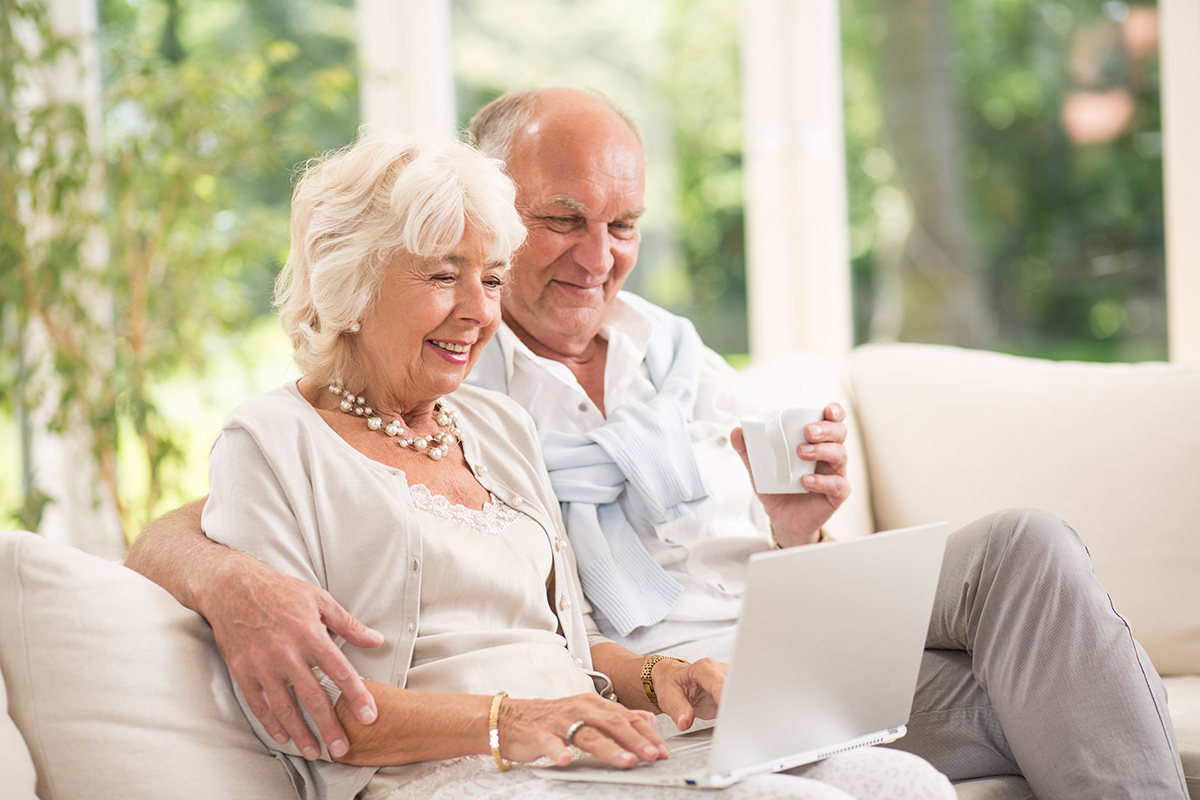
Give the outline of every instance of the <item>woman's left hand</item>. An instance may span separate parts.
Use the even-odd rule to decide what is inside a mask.
[[[785,494],[757,494],[771,521],[776,541],[785,546],[814,543],[818,540],[820,528],[845,501],[850,496],[850,486],[846,476],[848,454],[844,444],[846,438],[845,411],[838,403],[830,403],[824,410],[824,420],[806,426],[803,432],[808,443],[797,448],[801,460],[816,462],[814,474],[803,476],[801,482],[807,493]],[[731,444],[742,459],[749,473],[750,465],[741,428],[735,428],[730,435]]]

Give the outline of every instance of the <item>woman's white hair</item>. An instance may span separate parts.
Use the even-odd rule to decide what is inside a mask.
[[[351,388],[360,371],[351,325],[364,316],[376,298],[386,266],[401,252],[424,258],[439,258],[451,253],[469,229],[491,242],[491,260],[507,262],[526,235],[515,206],[516,186],[503,172],[503,164],[460,142],[440,136],[390,136],[362,133],[356,143],[307,162],[293,194],[291,213],[291,251],[276,284],[275,299],[283,328],[294,344],[294,359],[304,374],[318,381],[344,380]]]

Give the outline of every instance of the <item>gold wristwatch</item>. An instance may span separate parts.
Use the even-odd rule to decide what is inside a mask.
[[[656,654],[649,656],[645,661],[641,673],[641,679],[646,696],[653,707],[659,714],[664,713],[659,705],[652,679],[652,670],[655,664],[664,659],[669,659],[678,661],[684,664],[691,663],[683,659]]]

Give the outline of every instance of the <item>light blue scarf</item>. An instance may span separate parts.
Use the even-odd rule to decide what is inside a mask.
[[[585,596],[622,636],[665,618],[684,590],[647,552],[629,518],[653,526],[682,517],[707,498],[708,492],[695,459],[688,430],[697,393],[704,346],[689,320],[663,313],[655,316],[645,359],[651,381],[659,393],[649,401],[611,408],[604,424],[584,434],[538,429],[545,460],[574,549]],[[507,389],[503,371],[480,362],[474,382],[487,388]],[[625,510],[617,500],[625,492]]]

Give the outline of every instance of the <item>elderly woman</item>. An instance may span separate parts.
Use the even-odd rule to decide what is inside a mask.
[[[242,404],[226,420],[210,455],[211,493],[202,519],[211,538],[254,554],[287,574],[323,587],[350,612],[383,635],[381,647],[346,649],[373,696],[378,718],[365,725],[342,698],[335,707],[350,740],[329,742],[321,754],[297,751],[277,729],[273,738],[256,719],[264,698],[243,695],[248,717],[265,742],[277,750],[304,797],[428,797],[441,786],[488,788],[489,796],[569,796],[573,790],[509,768],[512,761],[570,762],[572,745],[620,768],[669,755],[653,724],[657,701],[642,685],[644,659],[599,638],[579,589],[573,558],[528,415],[506,396],[460,385],[498,326],[510,255],[524,238],[512,185],[496,163],[449,139],[369,138],[309,165],[294,194],[291,253],[277,286],[282,319],[304,377]],[[723,664],[652,663],[651,687],[684,728],[697,716],[712,718],[723,682]],[[877,785],[882,774],[913,796],[944,797],[945,781],[917,758],[889,751],[867,758],[831,759],[827,772],[844,787]],[[792,777],[768,777],[728,791],[756,797],[848,797],[834,786]],[[627,794],[630,788],[590,787],[588,795]],[[326,675],[315,676],[333,696],[338,688]],[[677,791],[645,788],[643,797]]]

